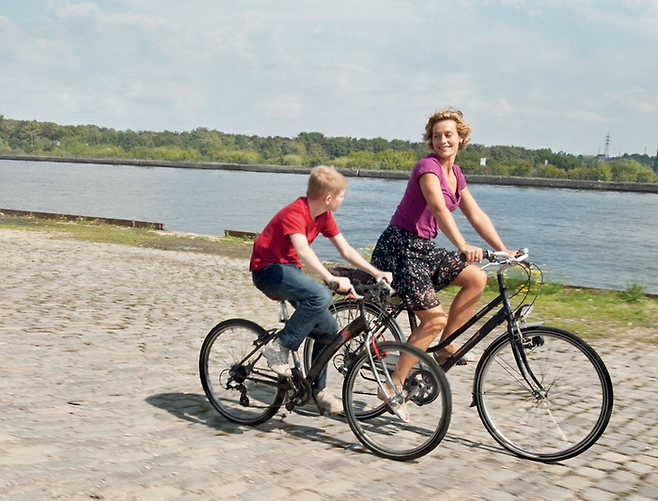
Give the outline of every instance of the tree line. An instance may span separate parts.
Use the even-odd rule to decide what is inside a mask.
[[[309,167],[321,164],[331,164],[341,168],[384,170],[411,170],[417,161],[429,152],[426,143],[397,140],[329,137],[317,132],[302,132],[296,138],[250,136],[200,128],[187,132],[124,131],[92,125],[59,125],[55,123],[7,119],[0,115],[0,154],[98,158],[120,158],[264,165],[279,165]],[[457,161],[465,174],[551,178],[628,182],[658,182],[655,157],[635,154],[606,159],[541,149],[534,150],[512,146],[489,146],[471,144],[458,154]]]

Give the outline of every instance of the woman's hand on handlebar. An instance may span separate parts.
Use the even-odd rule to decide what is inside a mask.
[[[523,249],[519,250],[511,250],[507,248],[503,248],[501,249],[497,249],[496,252],[501,252],[507,254],[510,258],[514,258],[523,255]]]
[[[516,251],[511,251],[507,249],[501,251],[497,251],[489,250],[484,251],[484,259],[488,260],[491,262],[501,262],[505,261],[514,262],[520,262],[525,260],[528,256],[528,248],[524,248]]]
[[[466,262],[476,262],[480,263],[484,259],[490,260],[491,258],[489,254],[492,251],[484,251],[480,248],[466,244],[464,244],[460,249],[461,259]],[[504,248],[496,251],[496,252],[505,254],[511,258],[520,257],[527,251],[527,249],[511,250]]]
[[[386,281],[389,285],[391,284],[393,280],[393,276],[391,272],[378,271],[380,272],[374,275],[377,281],[377,282],[381,282],[382,280]]]
[[[478,263],[482,262],[483,256],[483,252],[482,248],[476,246],[470,245],[465,243],[459,247],[459,252],[465,256],[465,262],[476,262]]]

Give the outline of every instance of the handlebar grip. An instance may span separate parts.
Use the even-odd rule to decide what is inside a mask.
[[[483,259],[485,259],[489,261],[494,261],[495,259],[495,252],[490,250],[484,249],[483,250]],[[460,253],[459,255],[460,259],[463,263],[467,261],[467,259],[464,253]]]
[[[523,248],[518,251],[515,255],[509,255],[505,252],[498,252],[488,249],[483,249],[483,258],[490,262],[497,262],[499,263],[505,261],[505,262],[516,263],[523,261],[528,257],[528,248]],[[460,253],[460,257],[461,261],[466,262],[466,256],[462,253]]]

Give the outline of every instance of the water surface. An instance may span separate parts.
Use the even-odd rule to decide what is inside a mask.
[[[280,208],[306,192],[307,175],[214,170],[8,161],[0,160],[0,208],[63,213],[102,217],[144,220],[164,223],[165,229],[222,236],[225,229],[259,232]],[[642,284],[650,293],[658,293],[658,278],[654,257],[658,244],[658,231],[655,221],[658,214],[658,195],[653,194],[542,188],[511,187],[473,184],[469,188],[478,202],[491,218],[509,248],[529,247],[533,260],[549,271],[552,280],[561,280],[570,285],[624,290],[628,283]],[[406,181],[359,178],[350,178],[345,200],[336,215],[339,227],[350,243],[357,248],[373,246],[392,215],[405,189]],[[321,237],[313,245],[321,259],[338,260],[339,256],[327,240]],[[469,243],[484,245],[458,210],[455,215],[462,232]],[[451,247],[444,237],[438,236],[438,243]]]

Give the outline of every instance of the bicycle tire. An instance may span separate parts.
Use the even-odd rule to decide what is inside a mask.
[[[247,425],[256,425],[265,422],[277,413],[283,401],[285,392],[277,386],[278,376],[270,370],[259,349],[242,365],[238,366],[268,333],[256,323],[242,319],[230,319],[217,325],[207,334],[201,349],[199,361],[200,378],[205,393],[213,406],[218,412],[231,421]]]
[[[366,350],[359,354],[350,367],[344,382],[343,391],[343,400],[345,416],[352,431],[359,441],[378,456],[400,461],[409,461],[428,454],[441,442],[447,432],[450,422],[452,407],[450,388],[444,373],[429,355],[412,345],[398,342],[376,343],[378,358],[375,369],[372,368]],[[382,412],[371,419],[365,420],[359,417],[370,409],[378,409],[386,405],[377,395],[378,386],[374,373],[376,369],[383,378],[385,370],[392,374],[401,355],[407,355],[416,359],[416,363],[405,380],[404,387],[407,392],[405,399],[410,416],[410,420],[407,424],[391,412]]]
[[[499,444],[509,451],[523,458],[545,462],[553,462],[568,459],[582,453],[594,444],[605,431],[611,416],[614,402],[613,387],[608,370],[600,357],[591,346],[575,335],[563,330],[542,326],[522,329],[523,347],[529,366],[546,391],[547,395],[535,395],[519,371],[507,334],[500,336],[485,351],[474,374],[474,397],[479,415],[486,429]]]
[[[365,339],[365,333],[361,333],[349,340],[336,352],[327,366],[327,379],[326,386],[329,392],[334,395],[340,394],[344,379],[349,367],[358,354],[362,350]],[[370,326],[376,333],[376,339],[383,341],[394,341],[405,342],[404,337],[396,321],[375,304],[364,303],[364,310]],[[329,308],[336,319],[339,331],[353,320],[360,314],[355,300],[346,299],[334,302]],[[307,336],[302,351],[304,374],[307,374],[312,364],[312,352],[317,340]],[[378,410],[361,415],[360,419],[367,419],[385,411],[384,406]]]

